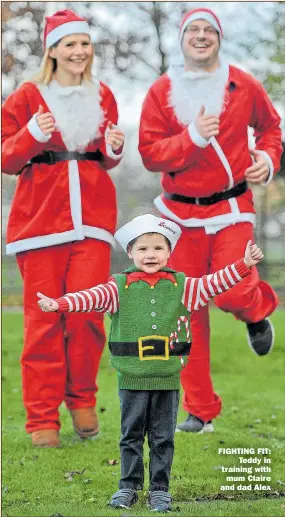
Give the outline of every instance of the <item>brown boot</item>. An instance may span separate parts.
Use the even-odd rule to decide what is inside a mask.
[[[98,434],[99,430],[99,426],[97,416],[94,407],[88,407],[84,408],[75,409],[70,411],[72,417],[74,429],[77,434],[82,438],[86,438],[94,436]]]
[[[31,433],[32,435],[32,445],[33,447],[52,448],[56,448],[60,447],[59,434],[58,430],[54,429],[42,429],[44,430],[35,431]]]

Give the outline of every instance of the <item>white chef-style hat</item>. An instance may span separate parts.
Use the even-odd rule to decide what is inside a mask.
[[[179,226],[172,221],[157,217],[150,214],[145,214],[134,218],[134,219],[123,226],[115,233],[115,238],[126,252],[128,244],[133,240],[146,233],[158,233],[163,235],[170,241],[171,251],[173,251],[182,232]]]

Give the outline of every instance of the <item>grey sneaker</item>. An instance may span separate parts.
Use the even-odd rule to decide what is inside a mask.
[[[199,418],[189,413],[187,419],[182,423],[181,424],[177,425],[176,431],[178,432],[182,431],[187,432],[202,434],[206,432],[212,432],[214,431],[214,427],[211,420],[206,422],[205,422]]]
[[[114,494],[113,495],[108,505],[114,508],[125,508],[129,509],[130,508],[136,503],[138,499],[138,495],[135,489],[125,488],[121,489]]]
[[[254,352],[255,353],[260,356],[266,355],[272,350],[274,343],[275,335],[273,326],[270,320],[267,318],[255,323],[247,323],[247,337],[249,345]]]
[[[150,508],[151,511],[163,512],[167,512],[171,511],[171,503],[172,499],[170,493],[163,491],[150,491],[149,493],[148,504]]]

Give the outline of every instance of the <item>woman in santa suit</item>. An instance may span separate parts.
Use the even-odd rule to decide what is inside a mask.
[[[103,316],[84,313],[77,315],[42,314],[37,307],[36,292],[41,291],[60,298],[64,293],[81,290],[88,286],[107,282],[109,273],[110,255],[117,214],[115,188],[106,170],[113,168],[121,160],[125,134],[117,127],[118,112],[115,98],[108,87],[91,76],[94,49],[90,39],[90,31],[87,21],[67,9],[47,17],[44,35],[45,52],[40,73],[34,80],[23,84],[4,102],[2,120],[2,172],[19,176],[9,218],[7,233],[7,255],[15,254],[24,283],[24,347],[22,355],[23,398],[27,414],[26,431],[31,434],[33,446],[59,447],[59,406],[64,401],[71,414],[75,431],[82,439],[98,434],[99,427],[95,409],[96,378],[105,340]]]

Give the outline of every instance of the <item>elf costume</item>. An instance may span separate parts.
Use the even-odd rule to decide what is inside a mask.
[[[55,300],[58,304],[58,312],[85,312],[96,311],[107,312],[111,317],[111,327],[109,341],[112,365],[117,369],[119,393],[121,405],[121,479],[119,483],[119,491],[113,497],[110,504],[116,507],[136,502],[135,490],[142,489],[144,480],[143,447],[144,437],[147,432],[150,449],[150,492],[158,505],[156,498],[158,492],[168,494],[169,481],[174,449],[174,436],[179,398],[180,374],[191,348],[190,315],[208,303],[209,299],[231,288],[244,278],[250,275],[251,271],[241,259],[235,263],[218,272],[198,278],[190,278],[169,268],[164,267],[156,273],[150,274],[139,270],[134,266],[118,274],[113,275],[106,284],[66,295]],[[132,240],[146,233],[160,233],[168,239],[173,251],[181,234],[180,228],[174,223],[148,214],[136,218],[116,232],[115,237],[126,251]]]

